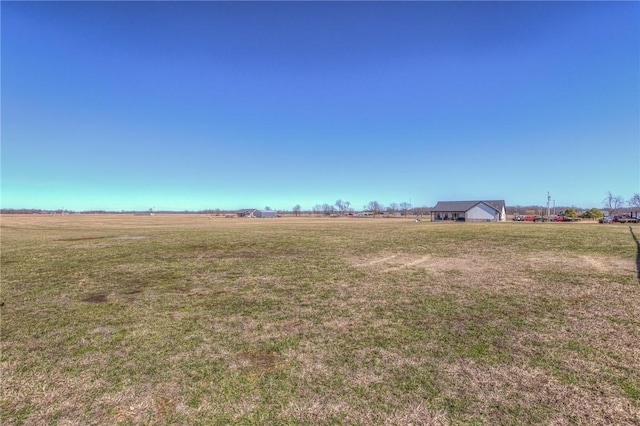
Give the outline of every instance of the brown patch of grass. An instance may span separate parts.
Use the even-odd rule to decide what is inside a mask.
[[[272,371],[279,367],[280,357],[275,353],[262,350],[255,350],[238,353],[238,359],[241,367],[249,369],[259,373]]]
[[[83,302],[94,303],[106,303],[108,295],[106,294],[95,294],[88,296],[81,299]]]
[[[156,396],[155,401],[155,410],[157,421],[162,423],[169,421],[175,416],[177,403],[176,399],[172,397],[162,396]]]
[[[384,424],[395,425],[415,425],[440,426],[447,425],[450,423],[447,418],[446,411],[442,409],[434,409],[430,408],[422,401],[412,402],[406,404],[401,408],[392,412],[389,416],[384,418]]]
[[[68,238],[64,238],[56,240],[57,241],[71,242],[78,241],[97,240],[102,239],[109,238],[105,236],[101,236],[99,237],[84,237]]]

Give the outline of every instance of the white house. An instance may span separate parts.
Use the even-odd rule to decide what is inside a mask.
[[[439,201],[431,210],[431,221],[481,221],[485,222],[494,221],[506,221],[506,212],[504,200],[480,200],[476,201]]]

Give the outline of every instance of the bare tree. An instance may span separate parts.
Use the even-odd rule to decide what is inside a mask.
[[[425,216],[430,214],[430,209],[427,207],[423,207],[425,206],[421,207],[417,207],[412,209],[412,213],[415,215],[420,216]]]
[[[335,212],[335,207],[326,203],[322,205],[322,211],[323,211],[325,215],[330,215]]]
[[[630,200],[629,198],[628,205],[631,207],[640,208],[640,193],[634,193]]]
[[[322,205],[318,204],[317,204],[313,206],[312,210],[314,214],[318,214],[318,213],[322,212],[323,208]]]
[[[299,216],[301,211],[301,206],[298,204],[297,204],[293,207],[292,211],[293,209],[294,216]]]
[[[370,201],[364,208],[372,212],[374,216],[379,213],[383,210],[383,208],[382,204],[377,201]]]
[[[411,208],[412,207],[410,203],[406,202],[401,202],[400,205],[400,209],[402,213],[405,217],[407,216],[408,212]]]
[[[620,196],[614,196],[609,190],[606,197],[603,201],[604,209],[609,211],[609,215],[613,216],[624,204],[624,199]]]
[[[390,214],[394,214],[395,213],[399,210],[399,206],[397,203],[393,202],[391,203],[390,203],[387,209]]]
[[[341,199],[337,199],[339,200],[336,200],[335,205],[337,209],[341,215],[345,214],[347,212],[351,211],[351,207],[350,209],[351,203],[348,201],[342,201]]]

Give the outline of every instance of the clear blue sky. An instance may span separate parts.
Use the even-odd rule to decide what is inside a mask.
[[[189,209],[263,207],[282,209],[348,200],[356,209],[373,200],[383,203],[410,201],[415,206],[433,206],[438,200],[505,199],[508,205],[545,204],[548,190],[558,206],[600,207],[608,190],[627,199],[640,190],[640,4],[635,2],[240,2],[1,2],[2,40],[2,207],[66,209]]]

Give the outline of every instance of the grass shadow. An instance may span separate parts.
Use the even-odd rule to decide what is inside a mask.
[[[629,229],[632,236],[636,244],[636,267],[638,279],[639,283],[640,281],[640,241],[634,232],[632,227],[630,226],[629,225]]]

